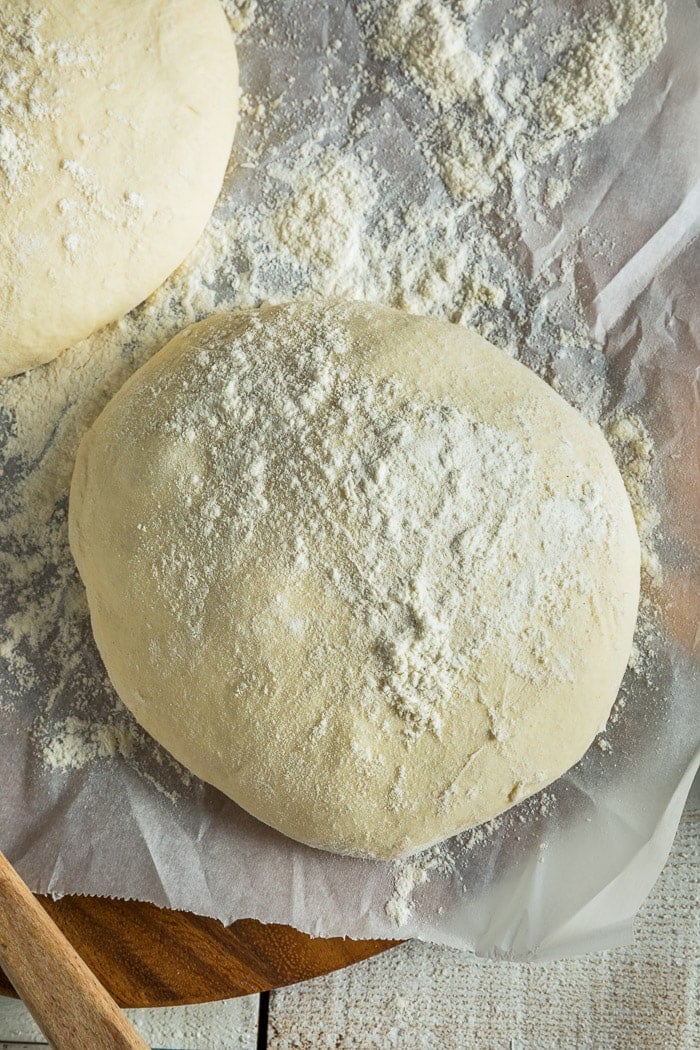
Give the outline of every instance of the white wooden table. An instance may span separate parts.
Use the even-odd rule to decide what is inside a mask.
[[[333,1050],[394,1050],[658,1050],[698,1050],[700,1046],[700,782],[696,781],[668,862],[639,918],[634,946],[607,953],[545,965],[474,961],[456,951],[414,942],[335,974],[265,996],[253,996],[205,1006],[129,1012],[151,1046],[168,1050]],[[0,998],[0,1049],[46,1045],[21,1004]]]

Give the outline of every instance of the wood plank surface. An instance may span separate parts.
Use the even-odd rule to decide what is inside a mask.
[[[283,925],[264,925],[253,920],[242,920],[227,928],[215,920],[159,908],[143,902],[126,902],[102,898],[66,897],[56,901],[41,896],[41,903],[120,1006],[142,1007],[167,1006],[224,999],[262,991],[315,977],[386,950],[393,942],[313,938]],[[0,994],[14,994],[10,984],[0,970]]]
[[[170,1050],[257,1050],[258,1039],[259,996],[253,995],[218,1003],[198,1004],[193,1006],[152,1009],[126,1010],[127,1015],[150,1046]],[[0,1050],[3,1050],[3,1040],[20,1045],[46,1045],[42,1035],[21,1003],[15,1000],[0,999]]]
[[[700,935],[700,809],[696,805],[684,815],[669,861],[639,917],[634,945],[614,951],[548,964],[479,962],[453,950],[411,941],[380,957],[304,985],[271,994],[267,1050],[474,1050],[696,1050],[700,1045],[699,955]]]

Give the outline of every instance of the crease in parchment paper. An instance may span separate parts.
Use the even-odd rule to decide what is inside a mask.
[[[594,337],[601,342],[629,307],[651,282],[654,277],[668,267],[686,246],[699,236],[700,230],[700,182],[696,182],[676,210],[607,284],[598,292],[592,304],[595,315]]]

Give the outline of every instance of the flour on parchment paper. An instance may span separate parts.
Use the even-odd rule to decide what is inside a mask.
[[[221,0],[221,2],[235,36],[239,37],[249,29],[255,18],[256,11],[258,4],[258,0]]]
[[[464,861],[472,851],[477,850],[491,842],[496,835],[509,831],[518,836],[519,827],[524,825],[531,829],[536,828],[538,819],[552,814],[556,807],[555,795],[546,789],[522,802],[516,809],[512,809],[463,833],[446,848],[446,843],[440,843],[412,857],[394,862],[392,869],[392,891],[385,905],[385,913],[397,927],[404,926],[413,918],[417,903],[416,893],[421,887],[435,878],[447,881],[460,878],[460,871],[469,871]],[[538,862],[543,862],[547,844],[546,840],[540,840]],[[461,893],[468,893],[468,886],[461,881]]]
[[[430,880],[431,875],[437,874],[447,877],[454,872],[453,858],[438,844],[415,857],[395,863],[393,874],[393,890],[385,905],[386,915],[398,926],[405,925],[412,915],[415,905],[414,894],[416,889]]]
[[[599,12],[594,10],[552,29],[541,47],[541,13],[535,5],[514,4],[507,19],[497,26],[484,47],[473,46],[474,18],[492,5],[473,0],[449,3],[444,0],[374,0],[359,5],[370,49],[378,57],[396,61],[400,71],[422,91],[432,114],[417,133],[426,158],[456,199],[484,201],[493,197],[501,185],[520,179],[535,197],[541,192],[537,164],[560,154],[570,142],[583,140],[614,119],[621,106],[628,102],[637,79],[657,56],[665,40],[666,4],[661,0],[612,0]],[[544,202],[553,207],[561,203],[571,186],[566,178],[547,185]],[[391,90],[401,93],[402,83],[395,81]],[[536,36],[540,46],[532,47]]]
[[[612,0],[543,30],[537,9],[526,2],[505,8],[489,2],[405,0],[355,4],[367,61],[359,55],[350,81],[340,88],[334,71],[344,58],[345,40],[332,34],[320,50],[312,94],[295,97],[295,68],[281,90],[246,85],[245,48],[249,25],[269,49],[268,21],[275,18],[274,4],[227,0],[224,5],[241,42],[245,96],[237,146],[239,160],[205,236],[185,264],[141,307],[45,367],[5,383],[0,391],[3,466],[7,495],[0,511],[0,598],[4,612],[0,635],[4,706],[34,703],[34,738],[41,761],[51,769],[70,769],[95,761],[126,761],[174,797],[189,777],[137,730],[112,692],[91,641],[85,598],[67,546],[67,496],[74,455],[80,436],[124,380],[184,325],[216,310],[290,298],[340,295],[384,302],[471,326],[536,369],[590,418],[605,420],[609,400],[602,351],[592,342],[572,285],[576,257],[570,249],[533,271],[522,265],[515,214],[526,202],[531,222],[547,222],[575,188],[581,144],[614,118],[665,41],[665,5],[657,0]],[[649,472],[634,463],[650,461],[645,441],[613,422],[612,443],[639,492],[648,492]],[[0,166],[6,179],[22,178],[22,144],[0,134]],[[638,518],[652,570],[654,513]],[[0,82],[0,108],[10,100],[12,85]],[[499,16],[487,33],[478,28],[497,11]],[[138,199],[125,199],[125,208],[139,208]]]
[[[658,583],[661,578],[661,570],[657,548],[657,531],[661,516],[650,498],[649,487],[652,475],[653,443],[643,422],[637,415],[615,415],[606,428],[606,437],[614,453],[623,478],[632,508],[640,538],[642,561],[642,570],[649,582]]]

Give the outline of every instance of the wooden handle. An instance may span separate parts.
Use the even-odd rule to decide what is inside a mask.
[[[110,996],[41,906],[4,856],[0,852],[0,964],[49,1042],[58,1050],[147,1050],[147,1046]]]

